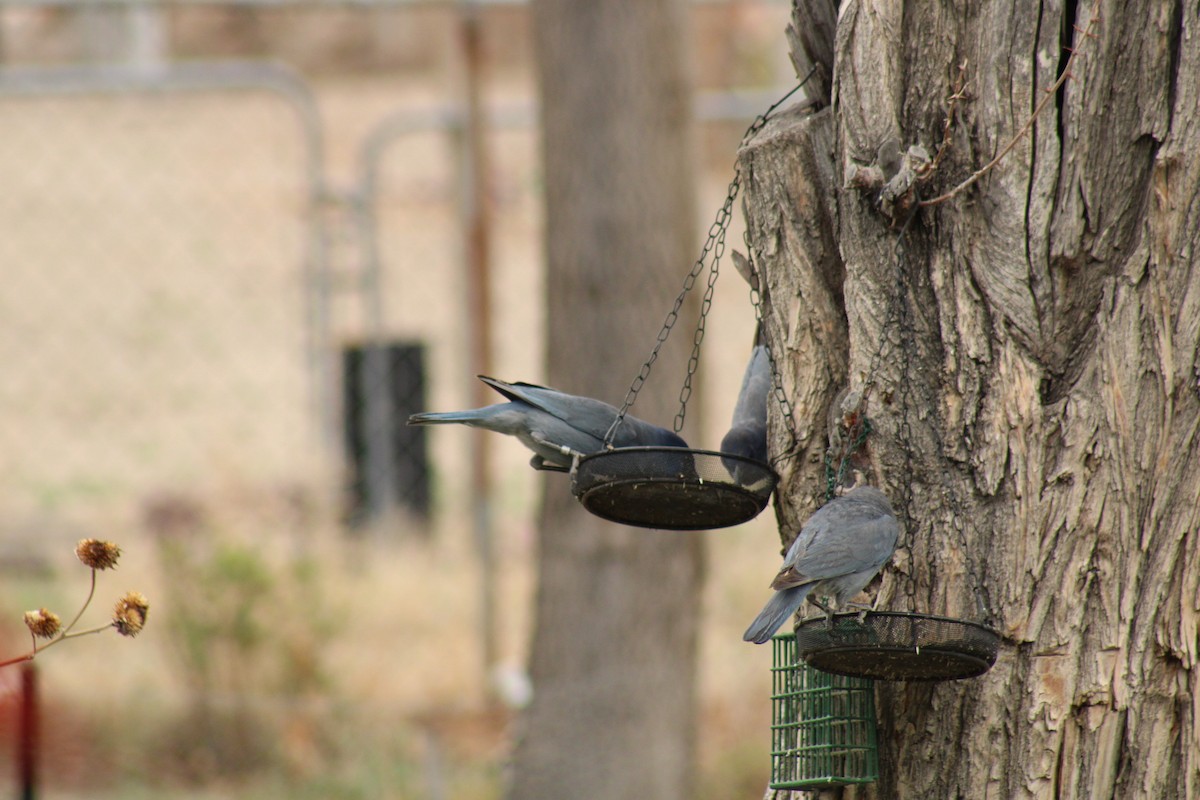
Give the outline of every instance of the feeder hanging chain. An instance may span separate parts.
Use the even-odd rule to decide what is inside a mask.
[[[915,447],[911,419],[916,402],[913,392],[913,382],[908,380],[907,371],[916,357],[916,331],[912,320],[911,291],[908,251],[908,233],[917,213],[915,209],[902,226],[893,251],[896,265],[895,284],[888,311],[880,333],[879,345],[873,356],[862,393],[864,412],[868,396],[873,388],[884,350],[892,330],[896,330],[897,340],[894,344],[900,355],[898,362],[904,365],[898,377],[897,398],[899,413],[896,430],[896,440],[903,452],[903,478],[899,483],[899,510],[903,520],[902,529],[908,542],[914,541],[914,519],[912,513]],[[908,597],[910,608],[915,605],[917,588],[915,575],[910,571],[904,583],[904,593]]]
[[[740,187],[740,177],[736,174],[728,189],[726,200],[709,229],[709,234],[699,257],[686,277],[682,287],[664,321],[651,352],[630,387],[617,416],[605,435],[605,447],[611,447],[612,439],[637,397],[671,331],[678,320],[680,311],[688,293],[693,289],[700,274],[706,265],[706,260],[719,238],[723,251],[724,233],[732,213],[732,208]],[[717,269],[715,260],[705,297],[708,302],[701,310],[705,313],[710,302]],[[687,398],[690,393],[690,379],[695,367],[689,360],[689,374],[681,395],[681,402],[685,408]],[[682,428],[685,409],[681,409],[675,420],[675,431],[679,432]],[[703,312],[699,324],[697,336],[703,339]],[[698,341],[693,347],[693,358],[698,365]]]
[[[907,374],[902,374],[900,381],[900,404],[901,410],[897,431],[897,439],[904,452],[904,470],[906,478],[901,483],[901,504],[906,530],[912,523],[912,483],[914,452],[915,448],[910,418],[914,404],[912,381],[907,379]],[[907,251],[903,243],[906,233],[902,231],[899,243],[899,261],[896,293],[901,299],[898,304],[897,323],[901,341],[900,347],[905,364],[910,364],[915,355],[916,337],[911,317],[911,310],[908,297],[909,292]]]
[[[914,318],[914,306],[911,296],[912,288],[907,247],[908,241],[907,232],[912,220],[906,221],[896,246],[897,272],[894,317],[903,364],[907,365],[899,380],[898,392],[899,416],[896,432],[896,439],[904,454],[903,470],[905,477],[899,484],[901,512],[908,541],[914,541],[912,505],[914,484],[926,485],[914,476],[916,449],[912,421],[912,416],[920,401],[914,395],[915,382],[907,379],[907,371],[917,359],[917,330]],[[972,584],[977,617],[985,621],[992,618],[991,605],[986,586],[983,582],[975,552],[968,544],[966,531],[971,519],[960,493],[952,484],[943,489],[950,516],[949,525],[957,539],[960,551],[965,555],[966,571]],[[915,575],[909,574],[904,589],[910,601],[915,603],[916,587]]]
[[[676,323],[684,301],[705,266],[709,254],[713,253],[713,261],[689,361],[687,375],[680,396],[681,408],[675,419],[674,431],[679,432],[682,428],[686,412],[686,403],[690,397],[692,378],[698,366],[700,344],[703,338],[707,312],[711,306],[712,294],[719,270],[718,263],[724,252],[726,233],[736,198],[740,190],[740,175],[735,166],[735,175],[729,186],[726,199],[709,230],[708,235],[699,257],[688,274],[670,312],[666,316],[650,354],[632,383],[617,416],[605,434],[605,447],[611,449],[613,436],[634,403],[671,331]],[[776,109],[802,87],[813,74],[813,69],[804,80],[790,90],[751,123],[741,140],[743,145],[761,130]]]
[[[824,465],[826,485],[826,500],[830,500],[844,479],[852,457],[866,442],[874,428],[866,412],[885,350],[890,344],[906,356],[899,363],[908,364],[908,352],[914,341],[908,306],[909,282],[906,240],[909,229],[916,217],[916,206],[902,226],[892,251],[895,262],[895,281],[879,331],[877,345],[870,359],[857,405],[857,415],[862,421],[846,432],[854,437],[842,445],[835,470],[833,445],[825,452]],[[905,472],[910,474],[912,458],[911,428],[906,414],[901,417],[897,434],[905,454]],[[906,481],[901,488],[904,493],[901,510],[907,525],[911,518],[910,508],[911,490]],[[911,382],[902,378],[900,382],[901,404],[907,408],[907,399],[911,392]],[[891,339],[893,331],[897,331],[897,342]]]
[[[909,216],[901,228],[893,250],[896,265],[895,284],[889,300],[889,305],[879,332],[879,340],[868,367],[861,393],[861,404],[864,409],[873,388],[884,350],[890,333],[896,327],[902,340],[896,344],[903,348],[905,334],[911,332],[904,329],[901,324],[907,324],[908,280],[908,263],[905,243],[908,231],[916,217],[916,209]]]
[[[707,316],[711,308],[715,285],[719,274],[719,263],[724,254],[727,229],[732,215],[732,207],[740,188],[740,175],[736,174],[730,185],[725,203],[718,213],[716,220],[710,228],[709,236],[700,259],[700,264],[711,247],[712,261],[693,339],[693,347],[688,363],[685,379],[679,396],[680,406],[674,422],[674,429],[677,433],[681,431],[684,423],[687,403],[692,393],[692,382],[699,363],[701,344],[705,334]]]
[[[826,482],[826,489],[825,502],[835,499],[837,487],[842,484],[851,461],[851,456],[865,444],[870,435],[874,432],[869,419],[864,415],[860,415],[861,423],[855,424],[859,429],[857,434],[853,440],[843,446],[837,470],[833,468],[832,448],[826,451],[824,463]]]
[[[773,392],[782,412],[785,422],[785,426],[791,438],[791,443],[786,454],[776,459],[775,464],[780,463],[795,455],[795,447],[798,439],[792,406],[783,386],[782,377],[776,357],[768,348],[769,365],[771,369]],[[742,234],[747,253],[746,259],[749,265],[750,299],[755,312],[756,322],[761,326],[763,322],[763,300],[760,282],[761,277],[753,257],[753,248],[750,241],[750,233],[748,227]]]

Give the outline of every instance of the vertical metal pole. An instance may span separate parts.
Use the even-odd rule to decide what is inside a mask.
[[[487,179],[486,122],[483,117],[481,94],[482,50],[480,12],[476,2],[464,0],[460,7],[460,38],[465,70],[466,131],[463,143],[463,202],[465,230],[465,254],[467,270],[467,305],[472,374],[490,374],[492,358],[490,292],[490,228]],[[480,629],[485,687],[489,672],[497,660],[497,592],[490,499],[491,485],[489,470],[490,439],[485,431],[471,428],[472,521],[475,546],[481,572]],[[473,380],[475,406],[491,403],[485,385]]]
[[[363,443],[367,516],[374,522],[389,518],[399,504],[398,470],[394,457],[394,446],[397,424],[392,392],[397,377],[385,341],[385,311],[383,271],[378,242],[379,231],[375,214],[378,148],[369,139],[363,157],[362,173],[356,193],[346,207],[353,213],[360,260],[361,291],[366,319],[367,340],[364,345],[359,394],[363,398],[366,439]]]
[[[395,435],[395,420],[390,396],[393,379],[388,349],[381,335],[376,332],[369,335],[362,352],[361,382],[365,424],[364,459],[367,500],[366,507],[370,521],[377,524],[389,521],[397,504],[396,470],[392,452]]]
[[[398,504],[396,465],[393,456],[396,422],[392,399],[392,388],[395,380],[389,352],[385,342],[383,288],[378,259],[370,258],[362,270],[362,291],[365,303],[367,336],[362,355],[361,384],[364,411],[366,439],[364,443],[368,517],[376,524],[390,519]],[[367,210],[360,202],[356,209],[362,221]],[[360,242],[364,255],[370,255]]]
[[[148,72],[162,69],[166,61],[167,39],[163,9],[146,4],[127,8],[130,37],[129,62],[138,68]]]
[[[330,223],[329,216],[332,194],[325,181],[324,142],[322,129],[306,115],[303,120],[306,148],[308,192],[306,225],[307,237],[302,268],[304,286],[305,356],[309,372],[311,400],[321,440],[330,453],[341,455],[342,441],[335,390],[336,376],[334,365],[332,329],[333,278],[330,267]]]
[[[18,776],[22,800],[33,800],[36,794],[36,778],[39,731],[39,717],[36,666],[31,662],[26,662],[21,665],[21,693],[18,744]]]

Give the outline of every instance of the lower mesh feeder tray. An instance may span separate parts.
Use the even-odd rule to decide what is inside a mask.
[[[857,612],[834,614],[832,627],[824,616],[806,618],[795,629],[797,653],[806,664],[822,671],[844,675],[885,680],[924,681],[943,681],[975,677],[988,671],[996,660],[1000,642],[998,633],[982,624],[949,618],[900,612],[869,612],[861,622]]]
[[[572,492],[586,509],[599,517],[622,524],[668,530],[700,530],[726,527],[743,523],[757,516],[766,506],[778,478],[767,464],[752,459],[717,452],[666,447],[628,447],[601,452],[581,459],[573,475]]]

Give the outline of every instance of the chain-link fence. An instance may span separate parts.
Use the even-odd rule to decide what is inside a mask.
[[[160,630],[103,657],[113,697],[161,688],[168,708],[148,710],[205,743],[188,769],[260,757],[297,760],[336,749],[320,730],[331,717],[314,709],[334,686],[382,719],[392,706],[453,705],[465,682],[475,684],[474,567],[468,554],[469,431],[448,427],[425,432],[402,424],[409,411],[465,409],[474,390],[463,229],[471,178],[486,189],[490,236],[492,369],[503,379],[540,381],[544,348],[540,193],[526,17],[516,2],[485,3],[491,71],[486,81],[487,169],[479,182],[469,163],[455,2],[297,3],[0,2],[0,369],[0,607],[10,610],[73,597],[63,554],[81,535],[120,539],[129,551],[120,578],[149,584]],[[362,602],[339,565],[318,564],[338,581],[318,583],[297,553],[328,559],[332,542],[382,511],[388,539],[435,528],[456,533],[454,574],[410,554],[358,558],[378,619],[330,619]],[[718,291],[700,374],[709,420],[701,447],[718,442],[737,391],[753,328],[745,285],[729,270]],[[498,443],[491,449],[492,503],[511,570],[501,600],[511,610],[527,598],[531,513],[542,481],[518,443]],[[701,178],[698,231],[707,225],[731,174],[736,137],[777,92],[769,90],[745,98],[713,97],[696,104],[707,118],[731,120],[717,168]],[[284,753],[259,751],[248,736],[261,724],[228,709],[266,703],[277,717],[261,740]],[[518,652],[529,630],[524,612],[500,619],[502,650]],[[22,645],[21,635],[0,623],[0,657]],[[186,686],[183,718],[172,713],[173,682]],[[47,657],[48,673],[79,662]],[[791,75],[768,71],[766,84],[788,83]],[[143,736],[167,753],[173,738]],[[451,619],[471,632],[450,638]],[[630,379],[644,353],[630,354]]]
[[[6,332],[0,339],[0,358],[6,366],[0,397],[5,482],[0,497],[6,517],[53,514],[76,519],[97,506],[120,514],[127,499],[175,486],[312,480],[320,461],[312,408],[315,378],[306,359],[313,333],[305,309],[315,259],[309,231],[317,156],[287,102],[248,84],[245,91],[195,89],[168,94],[125,91],[118,81],[75,93],[67,75],[47,93],[17,92],[33,72],[12,77],[0,99],[0,123],[6,133],[0,168],[6,179],[0,209],[7,233],[0,244],[7,285],[0,301]]]

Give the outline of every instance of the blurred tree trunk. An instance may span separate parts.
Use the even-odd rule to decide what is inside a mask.
[[[797,412],[800,457],[784,463],[778,512],[786,538],[824,492],[823,459],[835,396],[873,383],[865,410],[875,429],[866,446],[876,477],[909,519],[902,549],[882,582],[881,607],[989,621],[1005,640],[997,665],[981,679],[941,684],[879,684],[881,777],[855,797],[954,798],[1200,798],[1200,182],[1200,6],[1176,0],[1100,5],[1051,2],[957,4],[846,0],[837,14],[833,42],[813,42],[808,18],[830,19],[832,0],[799,0],[793,40],[797,64],[831,55],[825,110],[782,114],[740,153],[752,241],[766,281],[767,333]],[[905,261],[893,253],[898,238],[868,192],[846,187],[854,170],[871,165],[887,140],[938,151],[955,81],[964,62],[967,91],[955,105],[949,151],[918,192],[933,199],[993,159],[1016,136],[1016,145],[986,176],[946,203],[923,207],[904,239]],[[1070,47],[1080,51],[1067,80],[1024,136],[1018,133],[1068,60]],[[773,453],[790,446],[782,425],[773,419]]]
[[[540,87],[545,182],[549,383],[564,390],[604,399],[619,405],[645,357],[699,247],[693,224],[689,90],[683,66],[684,12],[676,0],[570,2],[543,0],[532,5]],[[700,536],[621,527],[591,516],[571,497],[567,477],[553,474],[547,480],[539,540],[539,582],[531,660],[534,699],[521,721],[509,797],[518,800],[554,798],[684,798],[694,766],[696,654],[704,553]],[[690,331],[675,334],[633,410],[640,417],[671,427]]]

